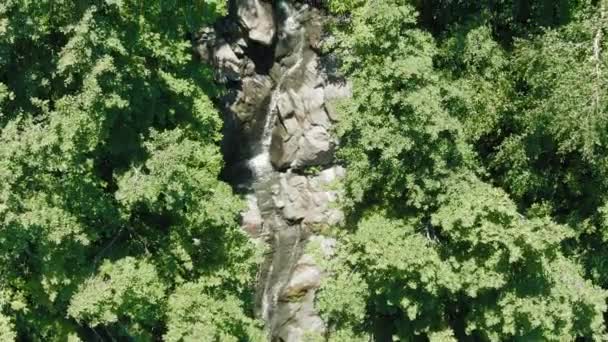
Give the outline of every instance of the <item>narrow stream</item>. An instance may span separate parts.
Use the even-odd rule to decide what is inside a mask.
[[[258,296],[259,316],[267,323],[270,331],[274,329],[273,311],[276,307],[282,290],[289,279],[300,253],[301,228],[297,225],[293,226],[284,221],[278,210],[274,197],[276,193],[281,173],[274,168],[271,162],[270,147],[272,143],[273,133],[279,116],[277,103],[282,92],[284,82],[292,76],[302,66],[304,45],[304,31],[299,20],[301,14],[306,8],[297,11],[286,1],[281,1],[278,6],[285,18],[280,34],[297,38],[297,50],[289,53],[296,58],[294,63],[281,74],[273,89],[265,116],[263,128],[258,140],[254,142],[251,149],[253,157],[246,162],[253,175],[251,191],[246,197],[249,206],[258,208],[263,219],[262,236],[267,239],[271,252],[260,273]]]
[[[330,59],[323,59],[320,50],[323,38],[324,15],[318,8],[310,7],[301,1],[289,0],[230,0],[231,14],[213,29],[202,32],[197,51],[217,68],[218,79],[226,80],[229,89],[224,104],[227,126],[223,148],[230,161],[225,171],[225,177],[246,200],[248,207],[242,214],[242,226],[251,238],[267,246],[266,255],[256,277],[255,315],[264,322],[270,341],[299,342],[309,331],[321,335],[326,327],[314,305],[316,292],[321,284],[321,270],[310,255],[305,254],[305,247],[311,240],[326,242],[318,229],[339,223],[343,215],[329,204],[337,198],[337,193],[325,187],[342,173],[333,163],[333,142],[329,132],[333,118],[327,108],[325,101],[342,95],[344,87],[338,83],[331,83],[328,74],[332,69]],[[301,171],[310,165],[324,169],[318,174],[306,174]]]

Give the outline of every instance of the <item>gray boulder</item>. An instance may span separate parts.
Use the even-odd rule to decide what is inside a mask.
[[[320,288],[322,273],[318,266],[316,266],[313,260],[305,261],[301,260],[296,266],[287,285],[283,291],[280,299],[286,301],[304,296],[308,290]]]
[[[287,75],[276,104],[283,125],[276,126],[273,133],[273,143],[270,150],[272,164],[279,169],[294,168],[300,168],[316,165],[327,165],[332,161],[335,144],[328,130],[331,125],[330,119],[324,108],[325,96],[325,89],[321,86],[325,83],[323,75],[319,75],[318,58],[304,54],[302,62]]]
[[[325,329],[325,325],[315,309],[314,306],[315,291],[309,291],[298,301],[282,302],[282,305],[279,306],[276,315],[281,318],[277,323],[277,327],[274,333],[278,341],[289,342],[299,342],[306,341],[313,335],[322,336]]]
[[[249,39],[265,45],[271,45],[274,38],[276,29],[274,15],[271,3],[259,0],[237,0],[237,16],[238,14],[240,24],[247,30]]]
[[[315,176],[309,177],[299,175],[289,172],[281,175],[279,193],[276,200],[279,202],[283,217],[291,221],[301,221],[304,226],[313,229],[323,226],[340,224],[343,220],[343,213],[335,206],[335,202],[339,199],[339,192],[331,187],[336,181],[344,176],[344,168],[335,166],[324,170]]]
[[[282,291],[279,299],[282,304],[279,308],[280,320],[277,322],[279,327],[276,335],[284,341],[292,341],[294,342],[305,341],[312,335],[322,335],[325,330],[325,324],[320,318],[317,311],[314,306],[315,296],[316,292],[322,284],[322,280],[325,275],[323,271],[317,264],[317,262],[313,256],[309,254],[303,254],[296,263],[288,283],[286,285]],[[334,252],[336,242],[334,239],[313,235],[308,239],[307,244],[315,244],[324,259],[332,256]]]
[[[237,56],[228,43],[224,43],[215,48],[214,53],[214,63],[221,75],[232,81],[237,81],[240,79],[241,67],[242,62]]]

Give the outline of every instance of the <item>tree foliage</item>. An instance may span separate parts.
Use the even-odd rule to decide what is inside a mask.
[[[317,300],[330,326],[330,340],[370,336],[379,341],[424,338],[434,341],[574,340],[581,338],[605,340],[606,287],[604,262],[605,175],[606,89],[606,3],[598,2],[497,1],[490,4],[455,1],[362,1],[332,1],[330,8],[342,16],[331,25],[336,38],[326,46],[341,57],[342,69],[353,83],[353,98],[340,103],[342,118],[336,130],[341,142],[339,155],[349,171],[344,183],[350,228],[337,234],[342,245],[326,267],[331,274]]]
[[[252,320],[250,293],[256,265],[256,250],[239,228],[238,215],[243,206],[227,185],[218,180],[223,163],[218,146],[222,122],[210,98],[218,94],[208,67],[193,60],[188,36],[227,12],[226,1],[196,1],[185,4],[172,1],[145,2],[126,0],[86,1],[38,1],[10,0],[0,3],[0,268],[1,297],[0,339],[41,341],[90,340],[156,340],[166,334],[168,340],[178,340],[178,336],[195,336],[185,319],[219,333],[212,335],[223,340],[245,341],[260,334],[259,326]],[[178,306],[190,284],[207,283],[214,291],[189,291],[188,302],[219,307],[210,321]],[[249,328],[227,329],[234,318],[246,323]]]
[[[343,183],[347,226],[337,231],[339,247],[325,265],[328,276],[316,300],[329,329],[327,335],[308,336],[315,341],[421,340],[438,341],[541,341],[606,340],[606,301],[608,285],[608,134],[608,3],[604,0],[502,0],[477,2],[460,0],[330,0],[327,7],[335,16],[326,48],[337,55],[343,72],[353,84],[353,97],[338,104],[342,117],[335,130],[341,145],[337,155],[348,171]],[[192,59],[190,37],[228,12],[228,1],[42,0],[4,0],[0,7],[0,340],[55,341],[101,340],[168,341],[264,341],[267,337],[252,313],[252,293],[259,253],[237,225],[243,204],[219,178],[223,163],[218,145],[222,123],[212,99],[222,91],[212,82],[212,69]]]

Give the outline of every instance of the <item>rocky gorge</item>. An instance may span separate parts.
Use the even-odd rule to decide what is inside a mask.
[[[326,327],[314,306],[315,296],[324,275],[317,261],[309,251],[312,245],[325,256],[331,256],[335,241],[323,235],[324,228],[341,224],[344,216],[336,203],[340,195],[335,185],[346,171],[333,161],[337,142],[331,133],[332,126],[339,119],[334,100],[350,96],[349,84],[336,73],[332,56],[322,52],[321,46],[326,36],[324,30],[325,17],[322,11],[308,3],[293,1],[230,0],[230,14],[211,28],[203,29],[195,41],[195,49],[200,58],[213,66],[217,80],[227,88],[227,94],[220,100],[225,124],[222,150],[227,164],[224,177],[247,199],[248,208],[242,215],[242,226],[252,238],[267,243],[268,251],[258,276],[256,307],[256,315],[264,321],[271,340],[289,342],[302,341],[308,335],[323,334]]]

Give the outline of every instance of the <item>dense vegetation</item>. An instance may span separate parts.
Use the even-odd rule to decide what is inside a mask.
[[[349,170],[343,185],[347,225],[334,230],[340,243],[336,256],[325,265],[329,274],[317,302],[330,331],[321,340],[340,341],[542,341],[606,340],[608,281],[608,3],[604,0],[333,0],[326,2],[335,19],[325,48],[339,56],[342,71],[353,83],[354,97],[339,104],[342,118],[335,132],[341,140],[339,159]],[[261,324],[252,318],[252,285],[260,254],[239,227],[238,216],[244,205],[219,178],[223,163],[218,145],[222,123],[211,99],[221,91],[212,81],[212,70],[192,58],[190,35],[227,12],[226,1],[56,0],[4,0],[0,2],[0,340],[49,341],[107,340],[226,341],[264,341]]]
[[[606,340],[606,308],[608,233],[608,52],[608,4],[604,1],[529,1],[521,0],[481,1],[335,0],[329,4],[339,18],[333,25],[335,38],[329,47],[342,57],[343,70],[354,83],[354,97],[341,105],[343,119],[337,130],[342,145],[340,156],[348,170],[345,186],[349,223],[339,235],[342,242],[338,257],[326,266],[334,273],[320,295],[320,305],[331,328],[330,341],[403,340],[555,341]]]
[[[208,69],[193,59],[188,35],[227,11],[223,1],[196,1],[186,5],[172,1],[144,1],[3,0],[0,7],[0,340],[38,341],[115,340],[218,341],[254,341],[261,337],[259,325],[251,318],[251,283],[256,270],[256,250],[239,228],[238,215],[243,206],[228,185],[217,180],[223,164],[218,144],[222,122],[210,99],[216,91]]]

